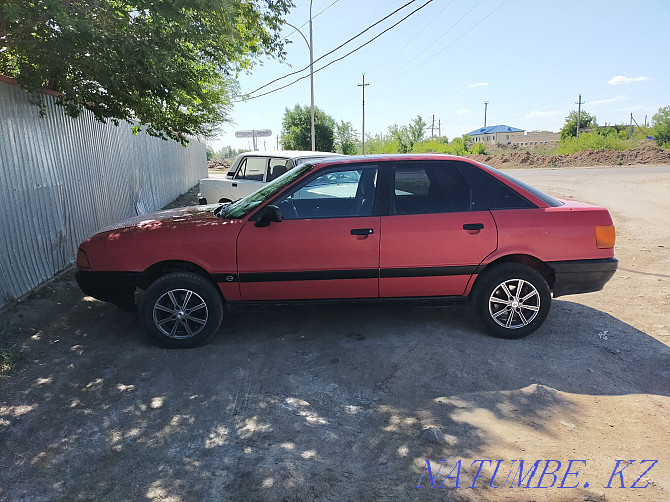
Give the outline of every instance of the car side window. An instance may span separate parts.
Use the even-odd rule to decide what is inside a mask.
[[[268,159],[265,157],[248,157],[243,159],[235,175],[235,179],[254,181],[262,181],[264,180],[266,168],[268,164]]]
[[[461,163],[463,173],[472,186],[478,200],[481,201],[482,209],[498,210],[534,208],[537,207],[515,191],[480,168],[469,164]]]
[[[284,158],[270,158],[268,173],[266,180],[268,182],[272,181],[286,172],[292,167],[291,161]]]
[[[357,217],[369,216],[373,215],[377,184],[377,168],[371,168],[357,169],[346,168],[335,170],[331,170],[322,173],[313,178],[289,195],[284,197],[277,203],[284,219],[288,220],[297,219],[328,218]]]
[[[409,162],[397,165],[394,170],[394,188],[392,210],[392,214],[399,215],[424,214],[471,211],[475,209],[475,202],[469,185],[458,170],[448,163],[442,162],[429,162],[413,163]]]

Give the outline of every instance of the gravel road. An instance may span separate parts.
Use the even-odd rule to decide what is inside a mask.
[[[617,227],[620,270],[602,292],[557,299],[543,328],[523,340],[499,340],[480,334],[466,308],[375,306],[288,307],[228,315],[218,336],[207,347],[171,352],[154,346],[144,340],[137,316],[82,296],[68,272],[0,318],[23,341],[28,355],[21,369],[0,378],[0,499],[33,501],[106,500],[191,501],[216,500],[589,500],[670,500],[670,167],[513,170],[511,174],[553,194],[581,199],[609,207]],[[519,483],[519,460],[527,477]]]

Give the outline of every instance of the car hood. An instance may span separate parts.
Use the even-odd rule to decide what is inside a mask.
[[[159,226],[174,226],[186,223],[196,223],[201,222],[205,223],[209,220],[217,220],[218,218],[213,214],[215,209],[221,206],[221,204],[209,204],[205,205],[190,206],[165,210],[133,217],[102,229],[100,233],[110,232],[115,230],[140,228],[149,228]]]

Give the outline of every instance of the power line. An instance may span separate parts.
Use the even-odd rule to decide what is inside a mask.
[[[334,49],[314,60],[313,63],[316,63],[322,59],[335,52],[350,42],[359,37],[371,29],[384,21],[417,0],[410,0],[409,2],[395,10],[383,18],[371,25],[361,32],[347,40]],[[309,68],[310,64],[301,69],[294,71],[283,76],[275,79],[245,94],[248,95],[252,94],[280,80],[302,72]]]
[[[477,7],[481,2],[481,0],[477,3],[460,18],[450,27],[441,35],[429,45],[422,50],[421,50],[419,54],[422,54],[436,43],[452,30],[455,27]],[[405,67],[409,64],[415,61],[415,56],[410,59],[398,68],[394,68],[393,73],[397,73],[397,72]],[[452,3],[452,1],[447,7]]]
[[[335,4],[341,0],[334,0],[334,1],[322,10],[313,16],[312,15],[312,20],[316,19],[316,17],[317,17],[323,13]],[[303,27],[310,22],[307,20],[295,30],[290,33],[284,38],[288,38],[295,33],[297,33],[298,29],[302,28]]]
[[[366,46],[387,32],[394,28],[435,0],[427,0],[425,3],[388,28],[384,30],[368,41],[347,53],[347,54],[336,59],[313,71],[314,74],[337,62],[342,60]],[[309,75],[305,75],[285,85],[255,96],[250,96],[244,99],[234,100],[231,102],[242,102],[257,98],[270,94],[288,87],[298,82],[299,81],[309,77]]]
[[[484,21],[510,0],[503,0],[499,5],[483,18],[464,33],[439,51],[422,62],[414,66],[420,66],[428,62],[443,52],[450,47],[463,38],[472,31],[480,24]]]
[[[455,0],[451,0],[436,16],[434,16],[432,20],[427,24],[413,37],[408,41],[399,49],[395,52],[399,53],[418,37],[424,31],[434,22],[438,19],[441,14],[452,4],[453,4]]]

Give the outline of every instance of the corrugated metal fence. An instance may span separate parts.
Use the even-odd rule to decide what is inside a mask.
[[[17,86],[0,81],[0,308],[12,299],[20,297],[74,261],[78,244],[99,229],[127,218],[159,209],[207,176],[205,145],[194,141],[186,149],[176,142],[151,137],[143,133],[133,136],[127,123],[118,127],[96,121],[91,113],[85,111],[76,119],[66,117],[52,96],[44,95],[47,116],[40,118],[39,108],[29,102],[27,94]]]

